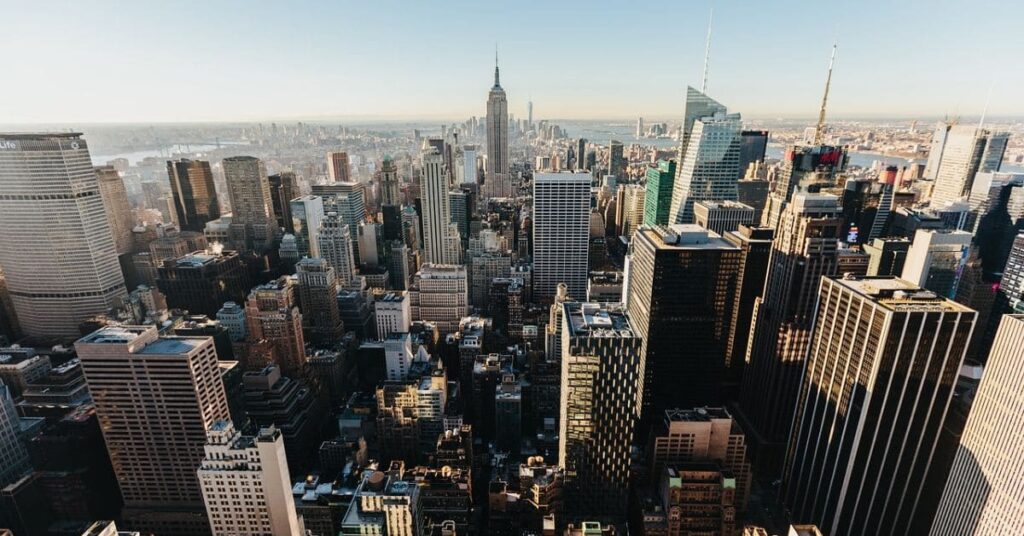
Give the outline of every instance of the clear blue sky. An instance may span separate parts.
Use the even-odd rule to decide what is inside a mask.
[[[459,118],[484,114],[486,92],[491,84],[495,41],[500,47],[502,78],[513,115],[524,116],[528,95],[534,100],[535,118],[673,118],[680,114],[685,85],[700,83],[710,0],[614,1],[311,1],[35,2],[0,0],[0,122],[84,123],[93,122],[217,121],[343,117],[378,118]],[[991,115],[1024,115],[1024,2],[1001,0],[798,1],[715,0],[709,94],[749,117],[810,117],[816,115],[832,40],[838,36],[839,50],[829,116],[937,116],[958,111],[965,116],[981,113],[992,82]]]

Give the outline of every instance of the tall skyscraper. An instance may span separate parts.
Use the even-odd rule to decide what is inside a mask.
[[[222,163],[232,205],[232,217],[230,230],[232,242],[236,248],[261,252],[270,247],[273,243],[277,228],[265,166],[262,160],[249,156],[226,157]]]
[[[587,139],[581,138],[577,140],[575,155],[576,159],[576,164],[575,169],[578,171],[586,171],[586,153]]]
[[[423,171],[421,175],[421,187],[423,230],[423,242],[425,257],[425,262],[437,264],[458,264],[458,260],[446,246],[447,239],[450,231],[451,215],[450,201],[448,191],[448,177],[445,172],[443,158],[432,148],[426,148],[423,153]]]
[[[379,193],[381,205],[401,205],[399,178],[397,166],[390,155],[385,155],[383,159],[379,177]]]
[[[923,172],[923,178],[934,181],[941,163],[943,150],[950,130],[955,123],[951,123],[947,121],[938,121],[936,125],[933,135],[928,157],[925,168]]]
[[[133,241],[132,232],[135,222],[124,183],[119,173],[111,166],[99,166],[95,168],[101,196],[109,225],[114,239],[115,251],[120,255],[132,252]]]
[[[339,284],[343,287],[348,285],[356,276],[356,266],[353,248],[353,242],[349,227],[342,219],[337,212],[328,212],[321,221],[317,236],[319,255],[335,270]]]
[[[1024,315],[1004,315],[1002,319],[980,383],[974,399],[931,531],[932,536],[953,536],[965,534],[1015,534],[1024,532],[1024,504],[1021,499],[1020,483],[1024,480],[1024,470],[1020,462],[1024,452],[1024,414],[1019,409],[1024,402],[1024,392],[1020,387],[1024,382],[1024,370],[1020,361],[1021,349],[1024,345]]]
[[[794,146],[787,149],[782,158],[782,164],[776,177],[771,183],[766,205],[762,213],[761,225],[775,229],[778,225],[783,211],[797,191],[812,193],[820,192],[821,188],[835,185],[838,174],[844,170],[847,162],[847,155],[844,148],[824,145],[815,146]]]
[[[902,278],[945,297],[952,298],[956,293],[957,283],[964,265],[967,261],[973,234],[963,231],[941,231],[929,229],[918,229],[907,253],[902,272]]]
[[[75,345],[96,409],[108,451],[125,503],[125,519],[134,530],[162,534],[210,534],[196,470],[202,461],[206,432],[219,420],[229,419],[229,410],[213,339],[208,337],[159,337],[156,327],[126,326],[103,328],[79,340]]]
[[[722,238],[740,249],[741,255],[739,278],[737,282],[726,352],[726,372],[727,396],[735,400],[736,394],[730,391],[739,387],[743,373],[756,302],[762,296],[771,252],[774,233],[771,229],[762,227],[740,226],[738,231],[726,233]]]
[[[563,305],[559,447],[559,465],[565,468],[565,492],[570,519],[581,516],[617,522],[625,521],[630,471],[630,449],[636,424],[639,417],[643,380],[642,337],[634,331],[627,314],[622,309],[591,303],[568,302]]]
[[[655,423],[667,409],[719,405],[725,402],[721,398],[727,347],[741,260],[741,251],[711,231],[690,224],[640,228],[633,236],[633,252],[630,260],[628,294],[624,296],[635,333],[641,337],[644,376],[643,417],[645,428]],[[680,284],[689,281],[696,284]]]
[[[328,175],[331,181],[336,182],[347,182],[351,181],[350,174],[350,165],[348,153],[344,151],[334,151],[327,153]]]
[[[1010,134],[999,133],[969,125],[956,125],[951,127],[945,137],[939,161],[937,166],[931,198],[931,207],[941,207],[952,202],[959,201],[970,193],[976,173],[999,171]]]
[[[903,280],[894,277],[862,278],[847,276],[822,278],[814,331],[810,338],[808,362],[801,384],[785,466],[782,500],[792,519],[818,525],[831,535],[910,535],[909,529],[977,317],[974,311]]]
[[[625,178],[626,168],[627,163],[624,156],[624,147],[621,141],[615,140],[611,140],[609,144],[609,161],[608,174],[612,175],[621,180]],[[577,169],[583,169],[578,166]],[[577,159],[582,158],[578,156]],[[583,146],[586,147],[584,142]]]
[[[21,439],[21,429],[20,418],[14,404],[9,386],[0,381],[0,490],[18,480],[30,471],[29,456]]]
[[[565,283],[571,296],[586,296],[588,268],[589,222],[591,190],[591,177],[589,173],[535,173],[533,181],[533,220],[534,271],[533,288],[534,295],[545,301],[554,296],[558,283]]]
[[[292,218],[290,207],[290,203],[298,194],[298,188],[295,173],[291,172],[282,172],[282,173],[271,175],[267,178],[270,190],[270,195],[272,203],[272,208],[275,215],[275,220],[278,227],[289,233],[294,233]]]
[[[752,163],[764,161],[766,153],[769,132],[764,130],[742,130],[741,135],[740,162],[738,179],[742,179]]]
[[[176,161],[167,161],[167,170],[178,224],[181,230],[202,232],[207,223],[220,217],[220,210],[212,171],[209,161],[181,159]]]
[[[741,136],[741,122],[739,114],[728,114],[726,108],[695,89],[688,88],[686,108],[684,113],[683,138],[679,156],[677,173],[674,183],[669,223],[693,223],[693,202],[705,200],[738,200],[736,183],[739,179]]]
[[[676,160],[659,160],[656,165],[650,165],[647,169],[644,214],[643,223],[648,226],[659,225],[668,225],[674,187],[673,188],[676,172]]]
[[[296,263],[296,273],[299,295],[299,302],[302,312],[303,326],[307,331],[311,340],[326,345],[332,345],[340,341],[344,333],[337,300],[338,285],[335,270],[323,258],[305,258]]]
[[[230,421],[216,421],[210,428],[204,448],[205,455],[197,472],[213,536],[235,536],[241,534],[300,535],[306,532],[301,518],[297,514],[291,488],[291,482],[281,430],[273,427],[261,428],[255,436],[243,436]]]
[[[815,297],[822,277],[837,274],[838,237],[842,221],[837,197],[831,195],[797,193],[783,212],[773,242],[763,296],[755,302],[752,338],[749,344],[740,397],[740,418],[752,446],[752,460],[762,475],[772,475],[779,470],[793,417],[793,411],[810,340],[814,315]]]
[[[299,256],[320,257],[319,232],[325,214],[322,196],[308,195],[292,199],[289,203],[290,207],[289,211],[292,221],[291,226],[292,232],[296,238]]]
[[[79,322],[91,316],[105,312],[127,296],[110,225],[105,214],[96,173],[93,168],[86,142],[79,133],[57,133],[53,134],[0,134],[0,245],[0,263],[5,273],[8,290],[22,329],[27,336],[77,337]]]
[[[484,192],[486,197],[513,197],[512,182],[509,173],[509,135],[508,114],[506,94],[499,81],[499,72],[496,55],[494,79],[494,84],[488,95],[486,124],[487,152]]]
[[[273,348],[276,355],[278,365],[283,372],[293,377],[299,377],[304,369],[306,360],[304,335],[302,328],[302,315],[298,307],[295,280],[288,276],[283,276],[274,281],[254,287],[247,298],[245,306],[245,314],[250,340],[254,343],[267,340]]]
[[[475,145],[465,145],[462,149],[462,164],[463,168],[462,175],[462,184],[477,184],[478,173],[477,170],[477,151],[478,147]]]
[[[414,320],[421,320],[434,323],[443,334],[458,332],[461,319],[468,315],[468,280],[465,266],[425,264],[415,275],[413,286],[410,290],[410,302]]]

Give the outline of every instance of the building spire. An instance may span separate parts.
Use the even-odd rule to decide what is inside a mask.
[[[834,63],[837,47],[837,43],[834,42],[831,55],[823,98],[815,131],[814,144],[817,145],[821,144],[824,136],[824,132],[826,109],[831,80]]]
[[[701,93],[707,94],[706,93],[707,82],[709,63],[712,32],[713,10],[713,6],[710,11],[707,35],[703,73],[701,85]]]
[[[494,83],[494,87],[500,87],[499,77],[498,56],[498,47],[496,42],[495,49],[495,72],[494,76],[495,78]]]
[[[990,103],[992,94],[995,84],[995,79],[990,86],[983,111],[980,117],[978,128],[980,130],[983,126],[986,118]]]

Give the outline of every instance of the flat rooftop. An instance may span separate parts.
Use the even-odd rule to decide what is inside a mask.
[[[909,310],[926,311],[972,312],[973,310],[951,300],[942,297],[931,291],[922,288],[916,284],[897,277],[888,276],[868,277],[849,276],[845,277],[829,277],[832,281],[853,291],[890,310],[905,311]]]
[[[739,250],[739,248],[728,242],[717,233],[695,224],[675,224],[667,226],[643,227],[636,231],[643,235],[653,242],[659,250]]]
[[[605,337],[614,337],[629,338],[636,337],[625,313],[622,309],[596,303],[566,302],[564,306],[564,311],[569,323],[572,336]]]
[[[701,205],[711,210],[726,209],[752,211],[756,210],[752,207],[739,201],[725,200],[704,200],[695,202],[695,205]]]

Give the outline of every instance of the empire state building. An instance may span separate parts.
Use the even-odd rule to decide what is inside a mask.
[[[499,78],[499,72],[496,55],[494,79],[494,84],[489,93],[487,104],[487,159],[484,190],[485,196],[490,198],[499,197],[513,197],[512,183],[509,173],[509,140],[508,109],[505,91],[500,85]]]

